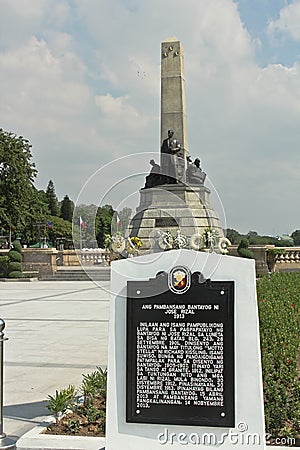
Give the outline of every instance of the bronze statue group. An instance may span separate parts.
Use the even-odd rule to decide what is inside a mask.
[[[152,167],[150,173],[146,178],[144,189],[151,188],[161,185],[183,183],[189,185],[203,185],[206,177],[206,174],[202,170],[200,166],[200,159],[196,158],[193,163],[189,156],[185,157],[182,149],[178,140],[173,139],[174,134],[174,130],[168,130],[168,137],[164,139],[161,148],[161,166],[155,163],[154,159],[151,159],[150,164]]]

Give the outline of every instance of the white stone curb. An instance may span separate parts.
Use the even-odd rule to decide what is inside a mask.
[[[49,420],[49,416],[44,422],[27,432],[17,441],[16,448],[18,450],[105,450],[105,444],[106,440],[105,437],[96,437],[74,436],[56,435],[44,434],[43,431],[45,431],[49,423],[53,422],[53,418]]]

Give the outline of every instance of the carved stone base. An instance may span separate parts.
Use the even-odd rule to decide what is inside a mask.
[[[179,229],[184,236],[189,238],[196,234],[203,234],[204,230],[208,228],[212,228],[218,230],[219,236],[224,236],[223,231],[218,216],[211,206],[209,200],[210,190],[204,186],[189,186],[182,184],[168,184],[153,188],[140,190],[140,204],[137,209],[136,215],[132,219],[129,229],[129,235],[139,237],[142,241],[142,250],[147,250],[153,247],[153,240],[155,235],[169,230],[175,237]]]

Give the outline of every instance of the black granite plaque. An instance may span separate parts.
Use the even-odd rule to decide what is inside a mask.
[[[172,217],[162,217],[164,218],[159,218],[155,219],[155,228],[176,227],[178,226],[178,225],[177,221]]]
[[[234,410],[234,281],[207,281],[201,284],[194,282],[186,293],[179,295],[169,291],[166,276],[147,281],[140,282],[128,281],[127,286],[127,387],[126,418],[128,422],[192,425],[220,427],[235,427]]]

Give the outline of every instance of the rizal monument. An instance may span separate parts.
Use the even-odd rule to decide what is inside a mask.
[[[159,450],[163,447],[169,450],[204,448],[228,450],[251,448],[265,450],[263,399],[254,260],[216,254],[226,252],[221,243],[227,243],[218,216],[210,204],[210,191],[205,185],[207,175],[201,170],[199,158],[191,162],[188,149],[183,52],[181,43],[174,37],[162,42],[161,61],[161,128],[160,161],[151,160],[152,169],[140,191],[140,203],[130,225],[131,237],[139,237],[142,243],[142,253],[135,258],[124,258],[111,262],[111,282],[106,433],[106,450]]]
[[[129,228],[129,236],[141,238],[142,250],[163,249],[171,248],[170,237],[176,238],[179,243],[178,247],[188,247],[198,250],[212,247],[212,240],[215,236],[217,241],[224,238],[223,230],[218,216],[210,204],[210,191],[205,185],[206,174],[201,170],[199,157],[192,161],[189,155],[184,68],[184,57],[183,46],[178,39],[171,37],[162,42],[161,47],[161,138],[160,165],[152,159],[150,163],[152,167],[151,171],[146,178],[145,186],[140,189],[140,202],[132,219]],[[206,241],[211,237],[211,242]]]

